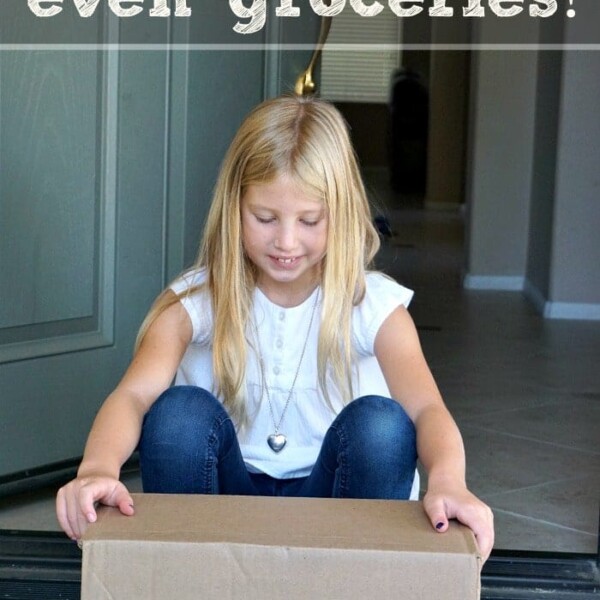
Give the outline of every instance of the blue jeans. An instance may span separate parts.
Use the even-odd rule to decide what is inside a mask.
[[[145,417],[139,449],[143,489],[147,493],[217,494],[352,498],[409,499],[416,466],[416,437],[414,425],[400,405],[392,399],[377,396],[364,396],[348,404],[335,419],[326,434],[317,460],[309,476],[295,479],[276,479],[267,475],[249,473],[244,463],[233,424],[222,404],[206,390],[191,386],[176,386],[165,391],[157,400]]]

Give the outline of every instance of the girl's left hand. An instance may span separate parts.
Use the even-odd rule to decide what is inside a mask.
[[[494,542],[494,533],[493,514],[490,508],[463,486],[457,485],[450,487],[430,487],[423,499],[423,506],[434,528],[441,533],[447,531],[449,519],[456,519],[471,529],[475,536],[479,550],[482,556],[483,562],[487,560],[492,550]]]

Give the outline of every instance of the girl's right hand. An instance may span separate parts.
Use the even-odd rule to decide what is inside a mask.
[[[96,522],[95,503],[116,507],[125,515],[134,515],[133,500],[127,489],[118,479],[120,468],[136,449],[140,438],[144,416],[161,393],[170,386],[187,347],[191,341],[193,329],[191,320],[186,310],[172,291],[168,290],[165,297],[173,301],[172,305],[165,309],[149,327],[133,360],[116,389],[107,398],[97,414],[85,448],[83,460],[78,472],[79,476],[59,490],[56,499],[56,511],[58,520],[65,533],[74,540],[80,539],[90,523]]]
[[[127,488],[117,479],[101,476],[87,476],[74,479],[59,490],[56,499],[56,511],[58,520],[62,528],[71,539],[80,540],[89,524],[97,520],[96,503],[100,503],[109,506],[117,507],[125,515],[130,516],[134,514],[133,500]]]

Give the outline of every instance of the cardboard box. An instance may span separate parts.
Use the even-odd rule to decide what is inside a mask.
[[[116,509],[100,508],[98,522],[90,527],[83,539],[82,600],[191,599],[296,600],[376,599],[473,600],[479,598],[480,560],[471,531],[455,522],[445,534],[436,533],[428,521],[419,502],[226,496],[191,496],[138,494],[134,496],[137,516],[125,518]]]

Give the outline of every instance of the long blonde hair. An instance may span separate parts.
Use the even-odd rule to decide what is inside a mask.
[[[242,245],[241,200],[248,186],[270,183],[281,175],[288,175],[310,195],[322,199],[328,213],[328,232],[326,254],[323,262],[321,286],[322,311],[318,345],[318,382],[326,400],[331,407],[328,385],[329,377],[345,403],[352,399],[352,368],[351,319],[353,307],[362,301],[365,291],[365,272],[379,247],[379,238],[373,226],[366,194],[344,119],[331,104],[313,97],[285,96],[262,102],[246,117],[226,153],[216,185],[195,269],[205,268],[207,273],[206,285],[211,298],[214,319],[212,361],[216,389],[233,419],[241,425],[246,423],[244,379],[247,355],[246,328],[257,278],[256,268],[246,255]],[[163,310],[178,300],[164,292],[153,305],[138,334],[138,346],[151,324]]]

